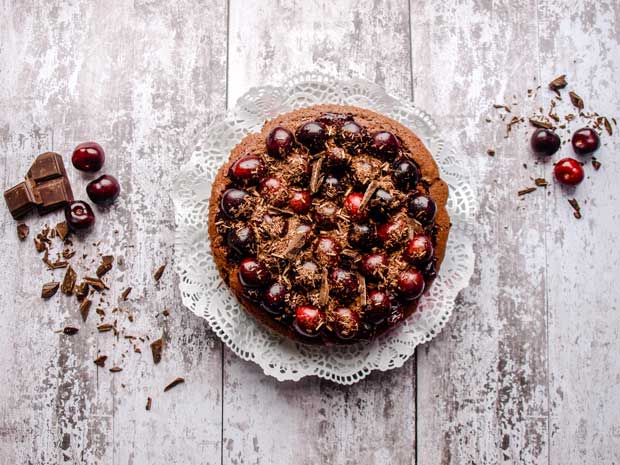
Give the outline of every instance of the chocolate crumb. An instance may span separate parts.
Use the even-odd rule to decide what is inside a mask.
[[[522,196],[533,192],[536,190],[536,187],[529,187],[531,188],[526,188],[519,191],[518,192],[518,196]]]
[[[599,117],[598,120],[604,127],[610,137],[611,136],[613,135],[613,130],[611,125],[607,117]]]
[[[152,399],[149,397],[147,397],[147,400],[145,409],[150,412],[152,404]]]
[[[493,157],[494,157],[496,153],[494,149],[490,148],[487,151],[487,155]]]
[[[22,241],[26,239],[29,234],[29,228],[27,224],[22,223],[18,225],[17,226],[17,230],[18,238]]]
[[[71,266],[68,266],[61,286],[61,291],[68,295],[72,295],[74,290],[75,284],[77,277],[77,275]]]
[[[574,211],[573,213],[575,218],[577,219],[581,219],[582,218],[580,206],[578,202],[575,198],[568,200],[569,204],[570,204]]]
[[[114,257],[110,255],[102,256],[102,260],[96,271],[96,274],[98,278],[100,278],[106,274],[107,272],[111,270],[114,259]]]
[[[100,332],[108,332],[114,329],[114,326],[111,324],[107,323],[98,326],[97,329]]]
[[[529,121],[534,127],[546,129],[553,129],[554,127],[553,125],[545,121],[540,120],[535,118],[529,118]]]
[[[166,267],[166,264],[165,264],[163,265],[162,265],[155,271],[153,276],[156,282],[159,282],[161,278]]]
[[[536,178],[534,181],[537,187],[546,187],[548,186],[548,182],[543,178]]]
[[[48,299],[55,295],[58,289],[60,284],[57,282],[50,282],[43,285],[41,293],[41,297],[44,299]]]
[[[571,102],[580,112],[584,109],[584,104],[583,100],[579,95],[572,91],[570,91],[569,94]]]
[[[63,329],[63,333],[66,335],[75,335],[79,330],[78,328],[70,326],[68,326]]]
[[[67,260],[71,258],[75,255],[75,251],[70,250],[68,249],[64,249],[62,253],[62,257]]]
[[[161,362],[162,355],[164,343],[162,338],[156,340],[150,344],[151,349],[154,363],[157,364]]]
[[[79,311],[81,315],[84,322],[86,321],[89,313],[92,302],[92,301],[88,299],[83,299],[79,307]]]
[[[164,388],[164,392],[166,392],[171,389],[180,384],[185,382],[184,378],[180,377],[178,377],[170,383]]]
[[[128,296],[132,290],[132,287],[128,287],[123,291],[121,295],[121,299],[124,301],[127,301],[128,297]]]
[[[601,166],[601,162],[597,160],[597,159],[593,157],[592,160],[592,164],[595,170],[599,170]]]
[[[492,106],[496,109],[503,109],[507,112],[509,113],[511,112],[511,108],[507,105],[503,104],[495,104]]]
[[[106,289],[110,289],[105,284],[100,278],[88,277],[88,276],[83,278],[83,281],[90,286],[96,290],[100,292]]]
[[[122,371],[122,368],[117,366],[110,368],[109,372],[116,373]]]
[[[39,253],[43,252],[47,250],[47,247],[44,241],[39,237],[41,235],[38,235],[38,236],[34,238],[34,242],[36,251]]]
[[[567,86],[566,75],[560,75],[551,81],[548,86],[552,91],[556,92],[557,95],[560,96],[559,90],[564,88]]]
[[[162,315],[166,317],[167,317],[171,314],[170,313],[168,309],[164,309],[162,312]]]
[[[96,365],[103,368],[108,357],[104,355],[101,355],[94,360],[95,365]]]
[[[64,241],[68,236],[70,231],[68,225],[66,221],[64,221],[59,223],[55,226],[55,230],[60,239]]]

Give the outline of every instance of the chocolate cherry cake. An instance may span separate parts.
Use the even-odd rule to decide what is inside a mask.
[[[277,332],[299,341],[310,343],[347,343],[370,339],[397,325],[415,311],[419,298],[431,284],[443,259],[451,222],[445,207],[448,195],[448,185],[440,179],[436,163],[419,138],[403,125],[372,111],[350,106],[320,105],[291,111],[265,123],[261,132],[248,135],[234,148],[227,163],[221,167],[213,185],[209,211],[209,233],[215,262],[224,281],[247,311]]]

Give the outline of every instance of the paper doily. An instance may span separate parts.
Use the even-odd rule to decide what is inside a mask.
[[[363,80],[341,80],[324,74],[306,73],[293,77],[280,86],[255,87],[239,99],[236,106],[225,114],[216,115],[188,162],[181,170],[174,184],[173,197],[177,227],[175,241],[175,267],[180,276],[180,286],[183,302],[193,313],[206,319],[214,331],[231,350],[244,359],[257,363],[266,373],[280,380],[298,380],[305,376],[314,375],[343,384],[352,384],[364,378],[373,370],[387,370],[399,367],[413,354],[416,346],[432,339],[447,322],[454,308],[457,294],[468,285],[474,266],[472,225],[477,203],[468,162],[444,144],[432,119],[408,101],[390,96],[379,86]],[[376,111],[400,122],[416,133],[431,151],[450,190],[448,209],[453,224],[447,247],[447,252],[438,276],[422,298],[416,312],[398,327],[370,342],[345,346],[319,347],[293,342],[264,327],[243,310],[220,278],[211,254],[208,233],[208,209],[211,184],[219,168],[227,159],[233,147],[248,133],[258,131],[266,120],[297,108],[322,103],[352,105]]]

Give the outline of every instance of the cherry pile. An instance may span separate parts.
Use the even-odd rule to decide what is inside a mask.
[[[91,173],[99,171],[102,167],[105,161],[105,153],[101,145],[95,142],[86,142],[78,145],[75,149],[72,155],[72,164],[78,170]],[[115,177],[105,174],[89,182],[86,188],[87,194],[91,201],[99,205],[109,205],[114,202],[120,193],[120,185]],[[90,230],[95,222],[95,215],[90,205],[86,201],[76,200],[68,204],[65,208],[65,217],[68,225],[74,232]]]
[[[293,130],[281,126],[273,128],[266,138],[264,150],[245,154],[230,165],[226,188],[220,198],[217,222],[230,265],[236,272],[246,297],[278,322],[291,328],[303,339],[341,342],[372,338],[377,331],[398,323],[405,317],[405,307],[418,299],[436,273],[434,224],[437,208],[421,179],[420,169],[397,136],[387,130],[371,133],[350,114],[324,113],[314,120],[305,122]]]

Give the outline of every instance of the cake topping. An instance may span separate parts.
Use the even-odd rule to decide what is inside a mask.
[[[271,130],[266,140],[266,146],[267,152],[271,157],[278,158],[286,157],[291,151],[294,141],[293,134],[288,129],[281,127],[277,127]]]
[[[325,125],[317,121],[311,121],[302,125],[297,131],[297,140],[309,149],[311,153],[317,153],[324,150],[326,142],[328,138],[328,133]]]

